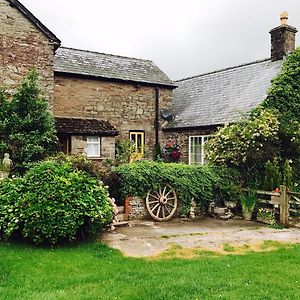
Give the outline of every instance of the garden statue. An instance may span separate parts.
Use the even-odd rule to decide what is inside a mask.
[[[12,160],[10,159],[10,155],[9,153],[5,153],[4,156],[4,158],[2,162],[3,169],[8,172],[9,172],[12,166]]]

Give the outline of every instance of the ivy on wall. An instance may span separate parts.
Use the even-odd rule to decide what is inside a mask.
[[[242,184],[252,187],[263,188],[265,177],[265,172],[271,161],[278,163],[278,167],[281,172],[278,179],[273,179],[274,185],[286,181],[286,171],[291,167],[288,173],[294,175],[294,181],[300,179],[300,48],[298,48],[284,60],[281,73],[273,80],[267,97],[260,107],[256,108],[246,117],[239,122],[225,126],[219,130],[215,136],[207,144],[207,157],[210,161],[219,165],[225,165],[239,171]]]

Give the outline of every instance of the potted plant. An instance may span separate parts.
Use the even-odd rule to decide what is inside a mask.
[[[255,206],[257,202],[257,198],[256,194],[249,192],[247,193],[242,193],[240,196],[240,201],[242,206],[243,216],[246,221],[250,221],[252,218],[253,211]]]
[[[163,153],[167,162],[178,162],[178,161],[180,157],[180,153],[181,155],[179,144],[174,140],[170,141],[169,141],[164,145],[163,149]]]
[[[271,225],[275,225],[276,223],[275,214],[273,210],[271,209],[265,208],[261,208],[258,210],[257,217],[257,221],[267,224]]]

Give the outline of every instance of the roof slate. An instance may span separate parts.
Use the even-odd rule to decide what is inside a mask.
[[[81,75],[89,76],[107,79],[111,79],[151,84],[168,86],[172,88],[176,88],[172,81],[168,78],[166,74],[161,71],[152,61],[107,54],[62,47],[57,50],[54,61],[54,71],[62,73]]]
[[[196,127],[218,125],[229,123],[236,121],[243,115],[259,105],[265,99],[272,80],[280,72],[282,65],[282,61],[277,61],[273,62],[269,59],[258,61],[201,75],[180,80],[175,82],[179,87],[174,91],[173,113],[175,117],[174,121],[170,123],[167,129]]]
[[[55,124],[57,132],[61,134],[77,134],[81,135],[81,134],[85,135],[87,134],[105,136],[114,136],[118,135],[118,132],[114,126],[107,121],[98,119],[91,119],[75,118],[59,117],[55,117]]]

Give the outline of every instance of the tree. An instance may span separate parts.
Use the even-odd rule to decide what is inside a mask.
[[[10,100],[4,88],[0,92],[0,135],[1,139],[0,146],[1,155],[6,151],[10,152],[17,171],[23,171],[27,163],[36,162],[55,152],[57,148],[57,139],[55,129],[53,116],[48,109],[48,101],[42,97],[38,84],[38,76],[35,70],[32,70],[24,79],[17,91],[13,95]]]

